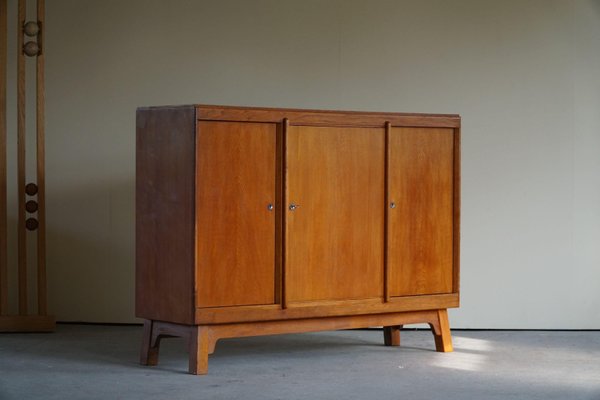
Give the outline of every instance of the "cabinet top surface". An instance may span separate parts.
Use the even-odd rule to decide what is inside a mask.
[[[197,104],[195,105],[165,106],[139,107],[137,111],[163,110],[189,108],[194,108],[196,112],[196,119],[202,120],[242,121],[255,122],[280,122],[284,119],[288,120],[291,125],[298,124],[319,125],[334,124],[364,126],[383,126],[388,122],[393,125],[412,126],[434,126],[459,128],[461,120],[459,114],[437,114],[357,111],[278,108],[235,106],[211,105]]]
[[[269,112],[280,112],[303,113],[346,114],[369,115],[379,115],[383,116],[387,115],[404,116],[437,117],[460,119],[460,114],[454,114],[419,113],[391,112],[369,111],[345,110],[317,109],[278,108],[274,107],[263,107],[241,106],[221,105],[193,104],[187,105],[169,105],[147,106],[138,107],[138,110],[155,109],[161,109],[182,108],[193,107],[200,111],[207,110],[216,110],[220,109],[224,111],[230,111],[234,110],[250,112],[256,111]]]

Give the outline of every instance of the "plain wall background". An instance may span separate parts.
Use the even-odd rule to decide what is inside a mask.
[[[451,311],[451,326],[457,328],[600,328],[600,0],[323,1],[53,0],[47,3],[46,61],[47,65],[47,194],[49,307],[60,321],[134,322],[135,114],[136,106],[193,103],[409,112],[458,113],[462,115],[462,232],[461,309]],[[12,189],[11,208],[13,228],[16,197]],[[15,4],[11,4],[11,17],[16,20]],[[8,86],[14,92],[13,71]],[[15,175],[13,157],[9,172]]]

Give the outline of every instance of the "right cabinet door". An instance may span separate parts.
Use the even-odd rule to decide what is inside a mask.
[[[453,292],[453,200],[454,130],[447,128],[416,128],[392,127],[388,139],[388,213],[387,230],[388,238],[387,259],[389,271],[389,293],[391,297],[448,293]]]

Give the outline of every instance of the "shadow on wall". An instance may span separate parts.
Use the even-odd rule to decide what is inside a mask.
[[[92,181],[77,183],[72,182],[65,189],[65,181],[48,183],[47,194],[47,262],[49,310],[60,321],[111,322],[134,322],[135,232],[135,179],[115,179],[107,182]]]

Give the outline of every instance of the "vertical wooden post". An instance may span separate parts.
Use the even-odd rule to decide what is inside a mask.
[[[25,58],[23,50],[23,27],[25,22],[26,8],[26,4],[25,0],[18,0],[18,7],[17,36],[17,170],[18,192],[18,259],[19,315],[28,315],[27,269],[27,257],[26,234],[25,220],[26,216],[25,211],[26,157],[26,81]]]
[[[281,237],[282,235],[281,244],[282,248],[281,267],[281,277],[282,281],[281,298],[281,303],[282,309],[286,309],[288,304],[287,295],[287,291],[289,287],[287,282],[288,276],[286,269],[287,235],[286,220],[288,199],[287,182],[287,137],[289,130],[289,122],[288,118],[284,118],[282,122],[282,155],[281,166],[284,196],[281,203],[281,222],[282,230]]]
[[[384,212],[384,301],[389,302],[391,297],[390,292],[390,269],[388,264],[389,260],[389,231],[388,223],[389,215],[388,217],[389,211],[389,158],[390,148],[389,143],[391,131],[391,123],[387,120],[385,123],[385,157],[384,164],[385,162],[384,173]]]
[[[200,326],[191,327],[192,330],[189,341],[189,373],[196,375],[204,375],[208,373],[209,340],[208,333],[208,328]]]
[[[46,264],[45,163],[45,104],[44,54],[45,0],[37,0],[37,21],[26,22],[27,0],[18,0],[17,32],[17,143],[18,225],[17,229],[18,249],[17,256],[18,306],[18,315],[10,315],[7,308],[8,299],[7,290],[7,223],[6,134],[6,115],[7,17],[7,0],[0,0],[0,332],[50,332],[55,330],[55,319],[47,314]],[[26,186],[26,140],[26,57],[36,57],[36,173],[37,182]],[[27,230],[37,230],[37,312],[30,313],[28,299]],[[30,203],[26,203],[26,195],[38,197]],[[37,213],[37,218],[26,219],[28,213]],[[24,46],[25,36],[32,38]]]
[[[0,316],[7,313],[8,302],[7,261],[7,168],[6,135],[7,124],[6,117],[6,102],[7,92],[6,88],[7,70],[7,0],[0,0]]]
[[[37,163],[38,209],[37,214],[39,223],[37,233],[37,287],[38,315],[47,315],[46,270],[46,244],[45,191],[45,61],[44,40],[45,18],[45,0],[37,0],[37,16],[39,29],[38,40],[40,51],[37,57],[36,76],[36,125]]]
[[[283,232],[283,212],[284,208],[283,189],[283,179],[284,167],[283,162],[284,158],[283,149],[283,124],[277,124],[276,135],[275,141],[276,145],[275,170],[275,204],[274,202],[275,233],[275,304],[282,304],[283,292],[283,277],[282,273],[283,267]]]

